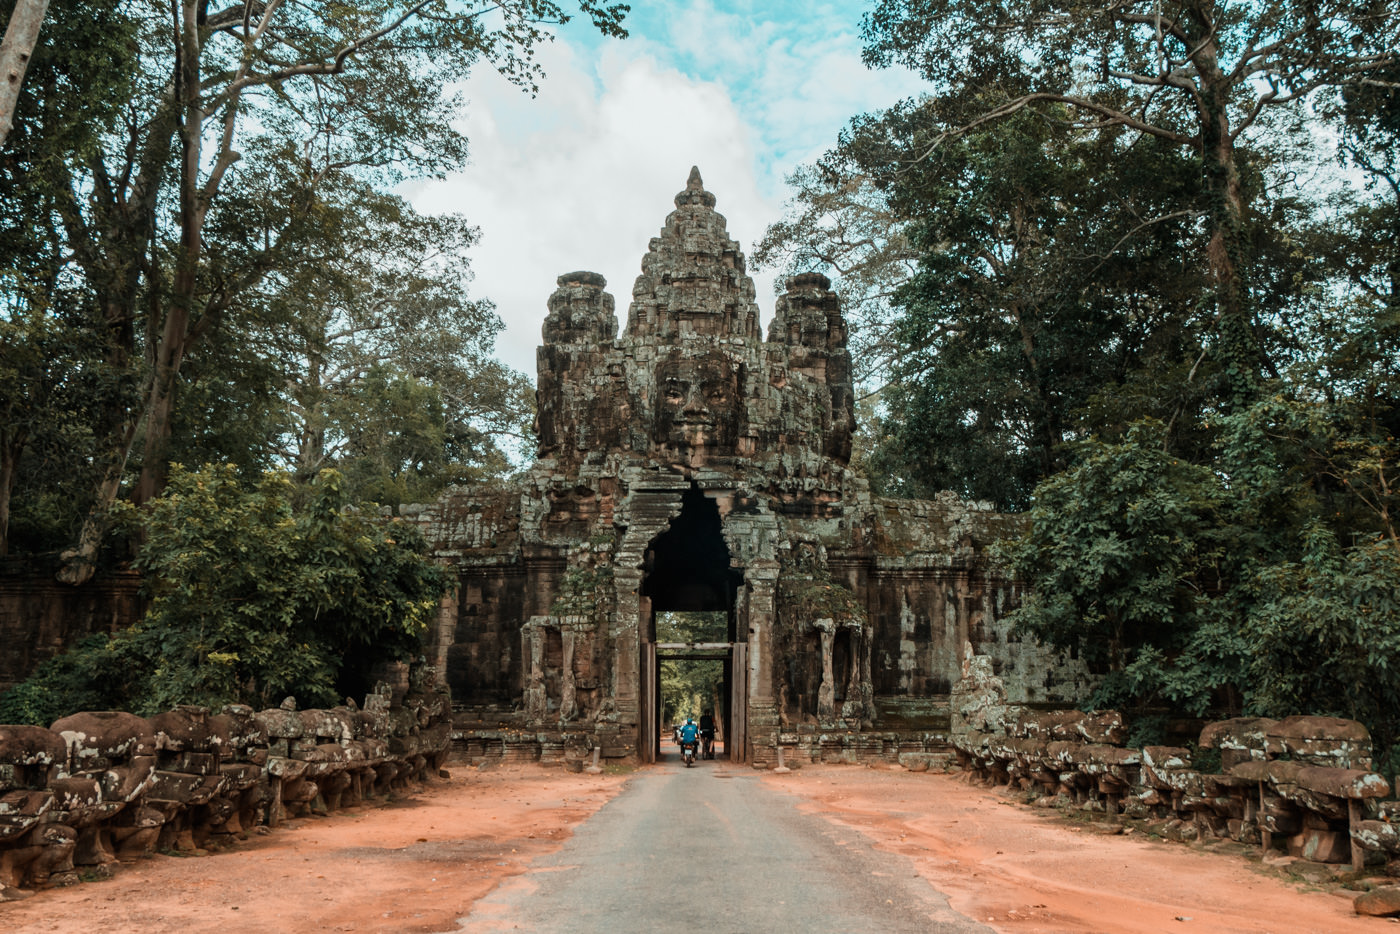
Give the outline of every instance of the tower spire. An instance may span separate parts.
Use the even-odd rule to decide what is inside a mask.
[[[761,341],[753,281],[746,273],[743,252],[727,232],[725,218],[715,211],[716,197],[705,189],[698,166],[691,166],[685,189],[674,195],[675,209],[668,215],[659,236],[652,239],[633,290],[626,333],[631,338],[657,338],[669,342],[688,337],[737,337]]]

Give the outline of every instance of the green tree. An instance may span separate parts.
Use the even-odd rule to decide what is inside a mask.
[[[403,658],[415,651],[447,585],[446,571],[432,561],[413,527],[347,508],[341,478],[332,471],[319,475],[300,509],[293,505],[299,494],[285,474],[268,474],[252,491],[245,491],[231,468],[212,467],[190,473],[178,472],[168,494],[153,502],[141,521],[147,535],[136,565],[145,574],[151,603],[146,618],[126,637],[148,676],[136,701],[142,709],[163,709],[175,703],[219,703],[233,700],[267,706],[289,693],[309,704],[333,703],[338,697],[337,678],[358,673],[346,668],[373,659]]]
[[[532,388],[525,377],[492,360],[494,340],[502,325],[490,302],[469,299],[466,253],[476,241],[478,231],[456,215],[423,216],[398,197],[382,194],[350,177],[323,181],[316,213],[320,220],[307,236],[302,260],[268,279],[258,295],[270,345],[276,346],[289,418],[277,454],[306,477],[329,465],[343,470],[361,495],[396,506],[405,497],[429,498],[446,485],[500,476],[507,468],[506,439],[524,442],[530,434]],[[357,485],[373,476],[372,489]]]
[[[896,295],[902,314],[894,329],[903,352],[886,402],[902,414],[894,434],[896,449],[918,496],[950,488],[1012,508],[1024,508],[1035,483],[1064,466],[1061,445],[1084,434],[1078,415],[1094,395],[1110,390],[1151,365],[1169,366],[1182,359],[1199,326],[1193,314],[1201,283],[1180,260],[1197,234],[1198,188],[1190,170],[1176,154],[1149,141],[1130,141],[1119,132],[1072,133],[1052,115],[1014,117],[941,149],[921,179],[912,174],[894,186],[915,220],[912,237],[922,248],[919,271]],[[1135,414],[1170,417],[1159,409]]]
[[[1400,590],[1400,541],[1395,520],[1400,498],[1395,482],[1400,460],[1393,437],[1376,435],[1369,408],[1352,399],[1328,400],[1301,381],[1220,418],[1211,463],[1194,465],[1165,451],[1159,430],[1136,427],[1122,444],[1085,443],[1075,466],[1039,485],[1027,535],[1006,550],[1035,592],[1011,617],[1024,632],[1080,654],[1105,677],[1089,705],[1168,706],[1197,715],[1246,712],[1277,717],[1310,711],[1359,718],[1373,730],[1383,750],[1395,742],[1397,724],[1386,705],[1394,684],[1390,661],[1396,619],[1393,595]]]
[[[1359,261],[1348,262],[1346,268],[1359,287],[1393,310],[1400,305],[1400,231],[1400,64],[1394,62],[1370,75],[1368,80],[1344,88],[1340,95],[1343,130],[1341,150],[1350,163],[1366,174],[1368,187],[1376,194],[1369,202],[1359,205],[1352,220],[1357,227],[1356,234],[1347,238],[1347,245]]]
[[[90,575],[108,510],[118,495],[130,457],[139,457],[133,497],[143,503],[159,492],[170,457],[183,367],[193,351],[206,344],[211,354],[242,338],[242,326],[226,326],[244,310],[244,295],[290,259],[284,252],[317,204],[316,193],[327,173],[354,172],[381,183],[448,170],[465,156],[465,141],[451,125],[457,84],[475,64],[486,63],[530,90],[541,73],[532,53],[568,15],[550,0],[491,3],[381,0],[352,7],[280,3],[211,10],[207,3],[144,0],[118,8],[133,51],[118,61],[129,87],[118,123],[94,152],[61,152],[44,166],[54,205],[43,221],[60,232],[69,275],[81,278],[89,289],[107,366],[130,377],[131,393],[113,396],[93,421],[102,445],[90,515],[61,577],[76,582]],[[257,211],[239,187],[240,163],[269,158],[271,153],[297,154],[296,196],[261,207],[284,216],[264,222],[265,237],[218,241],[219,225]],[[580,0],[577,7],[605,34],[621,36],[625,6]]]
[[[1257,579],[1258,599],[1246,629],[1250,651],[1249,678],[1252,708],[1265,715],[1284,716],[1301,711],[1357,719],[1370,728],[1377,752],[1388,758],[1400,735],[1400,674],[1393,663],[1400,649],[1400,547],[1379,535],[1344,548],[1330,529],[1316,523],[1308,529],[1302,554],[1298,560],[1281,562],[1261,571]],[[1387,768],[1393,775],[1397,763],[1391,758]]]
[[[90,479],[83,459],[92,451],[91,437],[81,417],[100,393],[101,367],[93,367],[93,350],[88,329],[74,326],[64,315],[38,311],[21,303],[0,313],[0,557],[9,553],[13,492],[19,473],[42,477],[26,485],[20,495],[22,538],[30,547],[61,544],[78,515],[70,509],[55,511],[37,507],[47,497],[51,504],[72,499],[63,491]]]
[[[0,157],[0,555],[9,548],[11,504],[17,494],[24,541],[48,547],[72,532],[60,517],[38,505],[44,501],[73,503],[72,490],[92,483],[82,461],[92,453],[84,416],[123,391],[103,363],[101,345],[92,340],[90,312],[93,298],[89,284],[66,275],[67,247],[54,213],[60,196],[51,183],[51,166],[66,157],[85,159],[98,149],[100,138],[116,124],[129,93],[132,33],[115,0],[59,0],[29,63],[24,91],[15,102],[15,125]],[[56,482],[68,486],[68,492],[52,496]],[[11,14],[0,11],[0,25]]]
[[[1185,0],[1168,9],[1153,0],[1104,3],[1089,0],[1047,0],[1018,5],[989,0],[881,0],[864,21],[865,60],[872,65],[906,64],[963,102],[945,132],[929,141],[930,151],[969,130],[1048,103],[1062,107],[1083,126],[1115,126],[1180,147],[1198,160],[1205,188],[1206,233],[1197,264],[1212,280],[1215,339],[1211,350],[1226,381],[1229,404],[1247,404],[1273,366],[1258,332],[1261,321],[1251,293],[1248,246],[1254,191],[1242,147],[1275,107],[1298,107],[1321,91],[1356,86],[1398,60],[1400,12],[1393,0],[1357,4],[1349,0],[1242,2],[1227,0]]]
[[[348,507],[339,475],[324,471],[308,489],[298,487],[287,474],[270,473],[247,489],[230,465],[188,471],[176,468],[168,491],[139,512],[128,513],[147,533],[137,561],[150,602],[146,616],[133,628],[76,649],[44,666],[16,697],[30,704],[35,687],[64,685],[73,696],[67,703],[90,702],[95,690],[109,703],[147,715],[186,702],[214,707],[231,701],[267,707],[292,694],[304,704],[333,704],[349,690],[359,689],[372,662],[407,657],[416,651],[448,585],[447,572],[429,557],[423,540],[413,527]],[[101,673],[110,681],[101,687],[86,680]]]
[[[1211,470],[1187,462],[1163,449],[1161,423],[1134,425],[1121,442],[1087,441],[1078,446],[1076,464],[1039,485],[1024,538],[1004,546],[1006,557],[1032,587],[1032,594],[1008,619],[1017,630],[1076,654],[1105,679],[1088,703],[1099,706],[1130,704],[1137,709],[1168,701],[1200,713],[1219,700],[1217,691],[1228,689],[1237,708],[1242,687],[1243,647],[1228,622],[1217,618],[1212,601],[1226,583],[1232,559],[1221,519],[1229,499]]]

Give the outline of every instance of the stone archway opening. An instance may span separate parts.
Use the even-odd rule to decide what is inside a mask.
[[[729,679],[732,648],[727,638],[727,614],[718,612],[664,611],[655,614],[658,673],[657,688],[663,748],[677,726],[690,717],[702,724],[707,714],[715,720],[715,758],[725,758],[728,733],[726,725],[731,693]]]
[[[743,573],[732,568],[717,503],[693,485],[683,494],[680,512],[646,550],[642,594],[649,609],[643,622],[643,656],[645,724],[642,744],[653,759],[661,754],[661,743],[679,706],[664,690],[680,670],[692,675],[699,672],[710,696],[688,702],[701,710],[712,709],[721,741],[715,754],[734,758],[735,724],[745,716],[735,668],[738,625],[735,599],[743,582]]]

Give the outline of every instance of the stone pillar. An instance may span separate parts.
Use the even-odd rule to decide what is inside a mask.
[[[577,633],[573,625],[562,625],[561,630],[562,662],[562,683],[559,716],[561,722],[573,719],[577,715],[576,682],[574,667],[575,646]]]
[[[829,721],[835,717],[834,685],[834,647],[835,629],[833,619],[823,618],[815,621],[812,625],[818,637],[822,667],[822,672],[817,701],[817,713],[820,721]]]
[[[748,639],[749,643],[748,702],[748,742],[753,751],[753,764],[757,767],[767,767],[768,759],[778,742],[779,714],[774,688],[774,665],[772,655],[772,640],[776,617],[775,595],[779,566],[776,561],[763,560],[750,563],[746,573]]]
[[[448,650],[454,644],[459,611],[459,598],[460,588],[452,588],[443,596],[435,622],[428,634],[425,654],[437,671],[444,674],[447,670]]]
[[[613,648],[613,694],[618,725],[618,740],[625,745],[634,746],[633,735],[640,721],[640,593],[643,573],[638,567],[617,567],[614,573],[617,611],[610,634]]]
[[[849,625],[845,627],[848,645],[849,667],[847,674],[845,689],[845,701],[843,705],[842,717],[847,720],[864,722],[868,718],[862,681],[862,632],[859,626]]]
[[[522,655],[525,661],[525,676],[526,684],[524,695],[526,721],[529,725],[539,726],[545,717],[547,706],[543,661],[545,638],[544,640],[546,617],[532,617],[522,628]]]
[[[873,627],[861,629],[855,637],[860,647],[860,696],[864,710],[863,725],[873,725],[876,718],[876,709],[874,701],[872,666]]]

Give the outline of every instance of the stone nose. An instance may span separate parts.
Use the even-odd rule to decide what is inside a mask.
[[[708,414],[708,407],[703,393],[699,387],[693,387],[686,393],[686,400],[682,410],[684,414]]]

